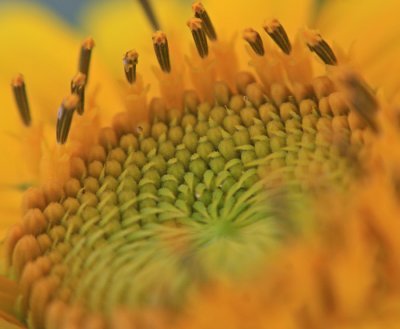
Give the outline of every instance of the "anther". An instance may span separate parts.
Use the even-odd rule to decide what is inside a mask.
[[[83,73],[86,77],[86,79],[87,79],[89,71],[90,62],[92,50],[95,44],[93,39],[89,37],[84,40],[82,44],[81,49],[79,63],[79,72]]]
[[[243,39],[246,40],[257,55],[262,56],[265,54],[262,40],[258,32],[251,28],[248,28],[243,31]]]
[[[76,94],[72,94],[65,98],[62,103],[58,112],[57,124],[56,131],[56,136],[58,144],[63,144],[66,142],[69,132],[71,125],[73,114],[76,108],[80,101],[78,96]]]
[[[139,0],[140,3],[146,15],[152,26],[153,30],[155,30],[155,31],[160,29],[160,26],[153,9],[151,5],[149,0]]]
[[[138,62],[138,54],[135,50],[131,50],[127,52],[126,53],[123,59],[123,62],[125,74],[128,81],[131,84],[135,83],[136,79],[136,66]]]
[[[80,116],[84,113],[84,99],[85,89],[86,77],[83,73],[79,72],[74,76],[74,77],[71,82],[71,92],[72,94],[76,94],[79,98],[79,102],[76,109],[76,110]]]
[[[192,8],[196,17],[202,20],[203,24],[203,28],[208,38],[212,41],[213,41],[217,40],[217,36],[214,27],[210,18],[202,3],[199,1],[197,1],[192,4]]]
[[[12,81],[12,87],[16,103],[22,120],[25,125],[28,126],[31,124],[31,118],[29,106],[26,91],[24,79],[22,75],[18,74]]]
[[[289,54],[290,54],[292,48],[287,34],[285,30],[281,24],[277,19],[274,19],[270,21],[265,23],[263,27],[266,32],[280,48],[284,53]]]
[[[339,79],[342,84],[350,106],[365,120],[372,130],[376,132],[379,130],[377,125],[375,116],[377,110],[379,106],[377,100],[369,86],[356,74],[352,72],[343,72],[339,77]]]
[[[192,33],[193,38],[198,52],[200,56],[200,57],[205,58],[208,54],[208,45],[206,35],[204,30],[202,27],[202,20],[198,18],[191,18],[187,23],[188,26]]]
[[[320,34],[314,31],[307,30],[305,34],[307,45],[311,51],[316,53],[322,60],[325,64],[330,65],[336,65],[337,63],[337,59],[333,51],[326,41],[324,40]]]
[[[169,73],[171,70],[170,59],[169,54],[168,41],[165,33],[161,31],[156,31],[153,35],[152,40],[153,38],[154,51],[155,49],[156,56],[159,63],[160,67],[164,72]]]

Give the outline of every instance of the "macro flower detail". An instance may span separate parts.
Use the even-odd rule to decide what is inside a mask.
[[[183,53],[180,35],[162,29],[148,1],[140,1],[155,31],[147,40],[157,66],[152,67],[156,83],[148,85],[141,58],[151,56],[138,48],[124,51],[120,71],[124,76],[113,96],[95,77],[99,66],[93,63],[97,55],[94,40],[87,37],[79,47],[78,72],[71,72],[70,85],[50,128],[35,121],[29,96],[30,84],[20,73],[12,80],[12,90],[21,121],[25,140],[39,147],[32,150],[39,164],[30,183],[20,188],[22,195],[22,219],[10,228],[3,244],[6,267],[5,274],[0,277],[0,315],[6,328],[250,328],[320,328],[329,323],[335,328],[365,325],[370,314],[372,323],[389,314],[387,323],[395,323],[398,295],[395,276],[399,273],[396,213],[398,209],[398,151],[388,152],[388,142],[398,139],[395,105],[369,84],[347,54],[316,31],[303,28],[294,36],[275,18],[253,27],[234,25],[232,33],[242,31],[240,40],[226,38],[208,6],[196,1],[184,32],[192,38],[190,51]],[[109,121],[101,122],[103,98],[113,105],[114,97],[124,108]],[[243,44],[247,60],[235,48],[235,41]],[[385,207],[383,211],[373,203],[375,195]],[[159,95],[151,89],[155,84],[159,86]],[[369,304],[377,308],[369,314]]]
[[[31,118],[29,106],[25,87],[25,83],[22,75],[18,75],[12,82],[12,86],[15,98],[20,114],[22,120],[25,125],[29,126],[31,122]]]

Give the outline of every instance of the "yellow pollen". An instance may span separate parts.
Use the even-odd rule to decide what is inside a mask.
[[[89,50],[93,49],[95,45],[95,43],[93,39],[94,38],[88,37],[82,42],[82,48]]]
[[[65,143],[67,139],[71,125],[74,112],[79,104],[80,100],[79,95],[73,94],[66,97],[63,101],[61,105],[58,113],[56,133],[57,142],[61,144]]]
[[[84,74],[85,75],[87,80],[88,80],[89,69],[92,50],[93,49],[95,45],[94,41],[91,37],[87,37],[82,43],[80,57],[79,62],[78,71]]]
[[[187,25],[191,31],[194,30],[200,30],[202,27],[202,20],[198,18],[191,18],[187,23]]]
[[[264,28],[268,34],[273,34],[276,30],[282,26],[280,22],[276,19],[275,18],[271,20],[264,23]]]
[[[82,115],[84,111],[84,97],[86,81],[86,77],[83,73],[79,72],[73,77],[73,78],[71,82],[71,92],[72,94],[76,94],[79,98],[79,104],[78,104],[76,109],[79,115]]]

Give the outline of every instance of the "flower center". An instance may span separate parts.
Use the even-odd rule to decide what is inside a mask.
[[[238,93],[232,95],[224,83],[215,84],[215,105],[199,102],[194,92],[186,92],[184,113],[165,109],[160,102],[153,102],[151,120],[130,133],[121,134],[111,128],[103,129],[98,145],[94,146],[85,159],[75,158],[73,177],[65,183],[63,196],[38,208],[34,206],[26,212],[23,221],[25,235],[12,247],[12,267],[22,286],[21,311],[29,313],[33,322],[38,322],[50,300],[61,300],[68,304],[78,304],[89,310],[110,312],[117,305],[162,305],[177,306],[192,287],[218,275],[234,277],[248,273],[286,234],[282,227],[287,219],[302,214],[295,199],[295,191],[309,183],[316,185],[305,177],[319,179],[319,187],[345,178],[346,158],[339,156],[338,147],[331,139],[337,137],[346,148],[357,145],[348,124],[348,113],[324,113],[316,98],[306,98],[298,102],[289,94],[268,100],[246,72],[238,77]]]
[[[308,193],[345,184],[352,167],[348,155],[357,154],[363,144],[363,130],[374,109],[365,112],[363,120],[348,105],[327,76],[316,77],[309,86],[298,82],[289,88],[283,84],[282,71],[275,61],[287,64],[287,76],[299,62],[288,57],[293,48],[282,26],[275,20],[264,26],[265,30],[285,55],[267,56],[260,35],[253,29],[246,29],[243,36],[252,50],[252,63],[265,87],[260,86],[249,72],[237,73],[234,89],[231,82],[216,82],[207,58],[209,51],[207,40],[216,41],[216,33],[207,13],[201,4],[194,3],[195,17],[188,22],[200,60],[200,70],[191,70],[194,76],[199,75],[197,90],[208,102],[200,100],[194,91],[176,90],[169,85],[180,86],[179,72],[173,72],[166,34],[160,31],[153,34],[153,45],[160,67],[160,87],[165,99],[153,99],[148,120],[134,128],[123,122],[124,115],[115,117],[114,128],[102,129],[98,141],[83,158],[73,158],[71,178],[62,186],[62,191],[45,197],[42,189],[27,191],[28,206],[21,225],[12,231],[6,247],[12,272],[20,285],[19,311],[36,329],[44,326],[44,315],[52,305],[72,305],[89,312],[102,312],[108,316],[119,306],[165,306],[173,309],[180,306],[189,293],[205,282],[218,278],[238,279],[247,276],[264,263],[266,256],[288,235],[302,230],[312,221],[309,209],[306,220],[298,220],[306,210]],[[71,83],[72,96],[65,99],[60,109],[57,125],[57,143],[66,143],[75,109],[82,116],[84,112],[84,90],[88,73],[93,40],[87,38],[81,49],[80,72]],[[308,45],[328,66],[337,64],[336,56],[326,42],[318,35],[311,34]],[[22,77],[13,84],[21,115],[26,125],[30,124],[29,110]],[[124,56],[124,70],[132,91],[135,95],[137,53],[129,50]],[[347,78],[348,91],[369,94],[358,81]],[[183,104],[183,110],[176,110],[174,104]],[[233,77],[237,72],[227,72]]]

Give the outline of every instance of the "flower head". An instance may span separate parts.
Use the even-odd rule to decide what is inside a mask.
[[[217,14],[222,6],[228,16],[239,7],[194,2],[185,33],[191,38],[190,51],[183,51],[183,33],[160,25],[149,2],[140,1],[155,30],[144,35],[149,47],[125,47],[119,70],[126,80],[117,82],[105,74],[96,59],[96,47],[102,43],[87,37],[80,45],[77,72],[71,69],[71,81],[57,113],[49,110],[40,122],[31,110],[37,105],[30,93],[31,81],[18,74],[12,81],[12,89],[22,126],[15,133],[28,173],[13,180],[7,191],[22,196],[22,216],[8,232],[4,245],[6,271],[1,280],[0,312],[8,326],[27,326],[31,328],[149,328],[206,328],[221,327],[288,328],[360,326],[368,322],[379,325],[382,314],[395,324],[397,319],[398,227],[395,216],[398,210],[398,122],[394,81],[375,80],[389,92],[377,92],[368,65],[357,67],[352,56],[324,37],[323,33],[303,27],[296,34],[291,30],[296,18],[286,25],[274,18],[251,28],[245,16],[229,25],[230,33],[218,28],[222,20]],[[244,6],[266,8],[274,2],[254,1]],[[145,67],[153,52],[152,79]],[[245,52],[235,49],[240,41],[245,45]],[[229,35],[242,30],[242,39]]]

